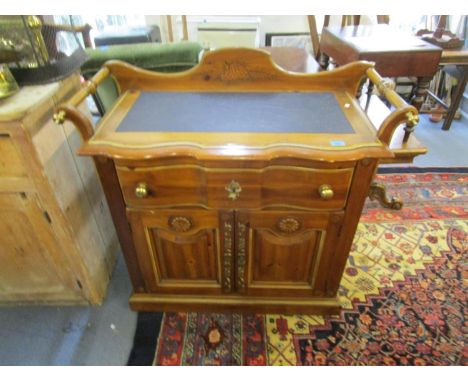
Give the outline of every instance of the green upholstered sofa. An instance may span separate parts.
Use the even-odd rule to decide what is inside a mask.
[[[200,53],[203,49],[201,45],[195,42],[164,43],[145,43],[114,45],[101,47],[95,49],[87,48],[86,52],[89,58],[81,67],[81,72],[86,79],[91,78],[102,66],[106,61],[115,59],[124,61],[147,70],[163,72],[174,72],[187,70],[196,65],[199,61]],[[113,104],[118,97],[118,89],[113,79],[109,76],[98,88],[94,98],[100,114],[103,115]]]

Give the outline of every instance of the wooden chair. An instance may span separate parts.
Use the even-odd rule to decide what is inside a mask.
[[[47,49],[50,57],[58,57],[60,53],[57,46],[57,37],[58,33],[63,32],[76,33],[81,34],[83,41],[84,47],[87,48],[92,47],[92,41],[90,36],[90,32],[92,28],[88,23],[82,26],[74,26],[62,24],[50,24],[44,23],[41,28],[41,32]]]
[[[172,16],[170,15],[166,15],[166,20],[168,32],[168,42],[174,42],[174,33],[173,29]],[[188,41],[188,29],[187,18],[186,14],[181,16],[182,26],[182,34],[183,32],[182,39],[184,41]]]

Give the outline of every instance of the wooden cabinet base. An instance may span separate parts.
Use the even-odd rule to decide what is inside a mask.
[[[224,296],[190,295],[167,295],[145,294],[133,294],[130,299],[130,306],[132,310],[141,311],[196,311],[256,313],[309,314],[332,315],[339,314],[341,308],[337,298],[303,298],[299,299],[275,298],[255,298],[238,295]]]
[[[340,310],[337,294],[361,213],[379,161],[395,157],[389,146],[395,129],[404,122],[414,125],[417,111],[385,86],[369,62],[353,63],[332,71],[301,75],[280,70],[264,51],[249,49],[221,49],[204,54],[201,62],[195,69],[174,75],[147,72],[123,63],[108,63],[70,102],[57,110],[57,116],[75,122],[84,140],[78,153],[93,157],[111,209],[135,292],[130,301],[132,309],[142,311],[217,311],[337,314]],[[93,133],[90,121],[73,109],[109,74],[119,83],[121,96]],[[382,124],[377,132],[357,102],[355,95],[364,76],[371,79],[396,109]]]

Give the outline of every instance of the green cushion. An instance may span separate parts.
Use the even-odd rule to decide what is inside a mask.
[[[94,99],[102,115],[103,114],[110,109],[115,102],[119,95],[119,91],[113,78],[112,77],[108,77],[98,86],[95,94]]]
[[[156,43],[146,43],[114,45],[93,49],[87,48],[86,52],[89,58],[82,66],[82,73],[86,76],[92,75],[98,71],[106,61],[113,59],[121,60],[131,64],[148,70],[169,72],[185,70],[192,67],[198,63],[199,54],[203,49],[200,44],[193,42],[181,42],[177,43],[160,44]]]
[[[81,71],[85,78],[89,79],[101,68],[106,61],[114,59],[121,60],[131,64],[148,70],[162,72],[174,72],[188,70],[197,64],[199,60],[199,55],[203,48],[200,44],[193,42],[181,42],[177,43],[160,44],[158,43],[145,43],[114,45],[93,49],[87,48],[86,52],[89,58],[81,67]],[[95,96],[95,100],[101,113],[105,113],[113,104],[118,97],[118,88],[112,78],[107,78],[98,88]]]

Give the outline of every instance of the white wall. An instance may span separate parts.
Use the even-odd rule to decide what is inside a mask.
[[[226,22],[226,20],[234,22],[242,22],[249,18],[251,20],[259,19],[259,40],[260,46],[264,46],[266,33],[309,33],[309,27],[306,15],[278,16],[274,15],[230,16],[200,16],[188,15],[188,24],[189,40],[196,40],[196,25],[204,18],[213,21]],[[166,43],[168,34],[167,29],[166,17],[159,15],[145,15],[145,20],[147,25],[157,25],[161,28],[162,39]],[[174,38],[176,42],[182,38],[181,31],[180,17],[173,16],[172,20],[173,24]],[[324,15],[315,15],[319,34],[322,27]],[[341,16],[331,16],[331,25],[338,25],[341,21]],[[363,15],[361,23],[367,23],[367,18]]]
[[[309,29],[307,20],[307,16],[303,15],[293,16],[267,16],[253,15],[247,17],[253,20],[257,18],[260,20],[259,37],[260,46],[264,46],[266,33],[297,32],[308,33]],[[147,25],[156,24],[160,26],[163,39],[163,41],[167,41],[167,26],[165,16],[153,15],[147,15],[145,18]],[[196,40],[196,25],[200,20],[201,16],[187,16],[188,22],[189,40]],[[176,21],[176,17],[173,17],[174,38],[177,42],[181,38],[180,29],[180,19],[178,24]],[[231,16],[228,18],[232,21],[237,21],[241,22],[247,18],[245,16]],[[226,16],[219,16],[219,21],[221,22],[225,21]],[[208,16],[207,19],[214,20],[218,17],[215,16]]]
[[[146,15],[144,16],[146,25],[150,26],[151,25],[155,25],[159,26],[161,34],[161,38],[162,42],[167,42],[167,34],[168,36],[167,30],[167,26],[165,18],[165,16],[157,15]]]
[[[296,16],[259,16],[261,20],[260,27],[260,46],[264,46],[265,42],[265,37],[266,33],[309,33],[309,28],[307,18],[307,16],[303,15]]]

